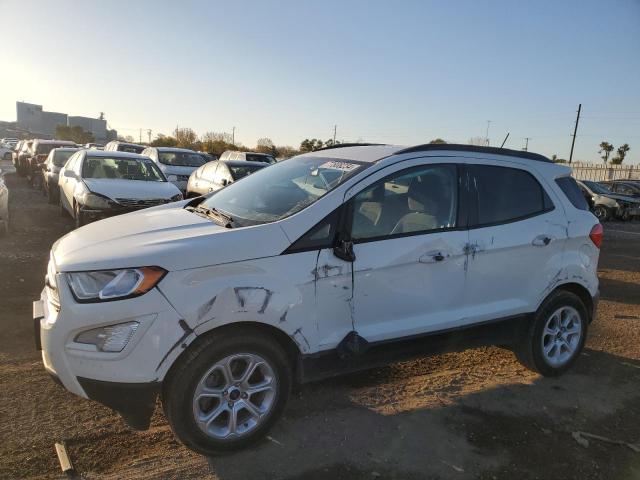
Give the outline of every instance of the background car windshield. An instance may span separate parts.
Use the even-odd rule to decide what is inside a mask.
[[[252,166],[228,166],[231,170],[233,178],[237,180],[246,176],[251,173],[263,168],[264,167],[251,165]]]
[[[276,163],[276,159],[273,157],[269,155],[258,155],[246,153],[246,160],[249,161],[254,161],[267,163],[271,164]]]
[[[589,181],[584,181],[585,185],[594,192],[598,194],[611,194],[612,192],[608,189],[601,185],[595,182]]]
[[[63,167],[67,161],[70,157],[72,155],[76,152],[75,150],[72,150],[68,151],[57,151],[54,153],[53,160],[54,165],[58,167]]]
[[[211,207],[230,215],[238,226],[272,222],[288,217],[310,205],[369,164],[348,160],[337,160],[325,158],[301,156],[284,162],[280,162],[251,174],[240,182],[231,184],[213,195],[203,202],[204,206]]]
[[[35,153],[39,155],[42,154],[49,154],[52,149],[56,148],[58,148],[64,145],[48,144],[38,144],[37,148]],[[69,145],[72,146],[74,145]]]
[[[178,166],[197,167],[204,165],[207,161],[201,155],[194,152],[159,152],[159,162],[166,165]]]
[[[94,157],[88,156],[84,163],[82,174],[82,178],[105,179],[119,179],[161,182],[166,181],[163,175],[156,165],[149,159],[137,159],[110,157]]]

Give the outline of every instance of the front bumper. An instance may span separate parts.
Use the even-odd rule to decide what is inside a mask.
[[[180,316],[156,288],[139,297],[118,301],[88,304],[79,304],[74,301],[66,284],[57,273],[59,289],[60,307],[54,304],[47,287],[43,290],[40,300],[34,302],[33,311],[36,345],[42,349],[42,358],[45,369],[68,390],[79,396],[97,401],[119,412],[130,426],[137,429],[146,428],[155,405],[155,400],[163,378],[172,362],[163,360],[185,332],[179,325]],[[90,345],[76,343],[75,338],[79,332],[96,327],[121,323],[133,320],[139,322],[140,326],[122,352],[100,352]],[[182,350],[177,349],[175,356]]]

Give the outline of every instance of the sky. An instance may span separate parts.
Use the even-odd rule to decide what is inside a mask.
[[[138,139],[140,129],[169,135],[177,127],[190,127],[198,133],[236,131],[236,140],[252,147],[258,138],[269,137],[278,145],[298,146],[303,138],[331,138],[336,124],[338,140],[420,145],[438,137],[450,142],[467,143],[471,137],[485,137],[488,124],[490,145],[499,145],[509,132],[505,147],[522,149],[529,136],[529,150],[568,159],[578,103],[583,105],[573,160],[599,162],[598,144],[605,139],[617,147],[626,142],[632,147],[624,163],[640,163],[640,0],[558,0],[344,1],[135,1],[0,0],[3,29],[0,41],[0,121],[16,120],[15,100],[41,104],[45,110],[97,117],[103,111],[110,127]]]

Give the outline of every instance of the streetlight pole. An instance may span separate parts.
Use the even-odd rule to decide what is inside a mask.
[[[486,144],[486,146],[489,146],[489,131],[491,120],[487,120],[487,125],[485,138]]]

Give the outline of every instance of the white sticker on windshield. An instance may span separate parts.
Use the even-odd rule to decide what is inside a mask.
[[[358,164],[346,162],[336,161],[329,161],[317,167],[320,168],[333,169],[345,171],[350,172],[358,168],[359,166]]]

